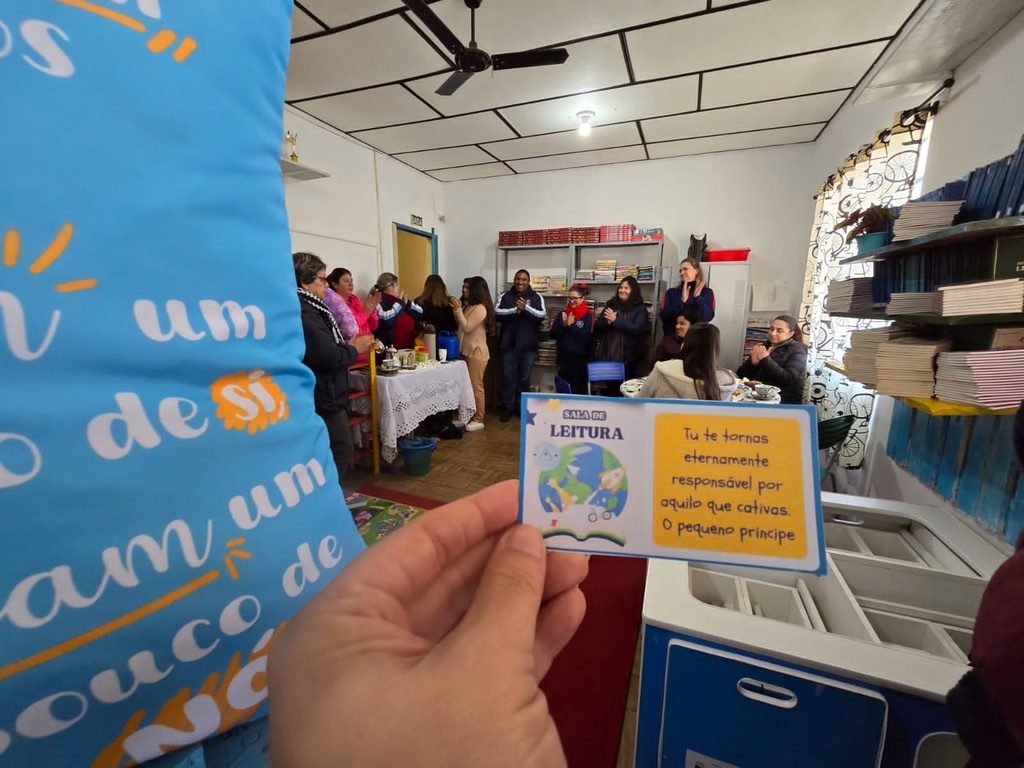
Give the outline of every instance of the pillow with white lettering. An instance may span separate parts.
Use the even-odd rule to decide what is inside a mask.
[[[0,7],[0,80],[3,84],[3,142],[7,156],[0,183],[0,766],[127,765],[194,743],[265,712],[265,662],[278,628],[362,548],[338,484],[323,423],[312,411],[312,376],[301,363],[303,344],[279,165],[291,0],[54,0],[6,0]]]

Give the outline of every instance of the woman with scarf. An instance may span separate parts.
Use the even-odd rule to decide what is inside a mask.
[[[558,375],[570,384],[573,394],[587,394],[587,365],[589,361],[594,322],[594,317],[585,301],[588,290],[586,283],[572,285],[567,292],[567,302],[565,310],[555,316],[550,329],[550,336],[557,342],[557,357]]]
[[[358,356],[367,353],[373,342],[371,335],[356,335],[350,344],[345,343],[335,318],[323,300],[327,288],[326,265],[319,257],[307,252],[293,253],[293,263],[300,305],[305,348],[303,363],[312,370],[315,378],[314,395],[314,411],[322,418],[327,428],[332,453],[341,483],[353,455],[353,441],[347,418],[349,383],[348,366],[356,362]]]

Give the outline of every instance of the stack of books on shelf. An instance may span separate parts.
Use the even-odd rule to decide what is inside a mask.
[[[594,274],[594,278],[595,282],[614,282],[616,278],[616,269],[617,261],[614,259],[600,259],[595,261]]]
[[[959,219],[960,223],[995,218],[1024,215],[1024,136],[1015,153],[972,171],[967,180],[963,210]]]
[[[962,403],[994,409],[1015,408],[1024,398],[1024,376],[1020,376],[1024,368],[1024,349],[954,352],[945,352],[938,357],[934,394],[937,398],[949,402]]]
[[[1024,280],[1011,278],[1005,279],[939,286],[937,312],[944,316],[1014,313],[1024,312]]]
[[[654,267],[651,265],[638,266],[636,276],[639,282],[654,282]]]
[[[829,286],[827,298],[827,311],[832,312],[849,312],[873,308],[872,289],[872,277],[860,277],[845,280],[832,282]]]
[[[548,291],[550,279],[548,275],[543,275],[535,274],[531,276],[531,288],[535,291],[543,293]]]
[[[567,278],[563,277],[555,277],[553,276],[549,278],[548,285],[548,291],[551,293],[559,293],[557,294],[565,293],[567,289]]]
[[[894,396],[921,398],[931,398],[935,388],[935,359],[938,354],[949,350],[953,344],[948,340],[936,340],[908,336],[886,341],[880,344],[876,356],[877,378],[875,388],[879,393]]]
[[[630,239],[635,242],[652,241],[659,241],[664,239],[663,228],[646,228],[642,229],[636,229]]]
[[[523,245],[541,245],[546,244],[546,232],[542,229],[535,229],[533,230],[525,230],[522,232],[521,243]]]
[[[560,228],[550,228],[545,230],[545,244],[567,244],[572,242],[572,227],[562,227]]]
[[[939,296],[934,293],[893,293],[886,308],[886,313],[890,315],[903,315],[936,314],[939,309]]]
[[[572,227],[571,239],[573,243],[600,243],[600,227],[594,227]]]
[[[593,282],[595,278],[595,274],[594,270],[588,270],[578,269],[576,272],[575,277],[573,282],[578,283],[589,282]]]
[[[770,320],[766,319],[757,319],[753,320],[749,320],[746,327],[743,358],[749,357],[752,349],[756,344],[762,343],[767,339],[767,335],[770,329]]]
[[[893,240],[898,241],[914,239],[951,226],[964,203],[960,200],[938,202],[909,202],[903,205],[893,227]]]
[[[557,349],[555,341],[544,341],[539,344],[537,363],[541,365],[547,365],[554,366],[556,362]]]
[[[615,280],[620,281],[626,277],[631,276],[638,279],[638,265],[632,264],[634,265],[618,265],[615,269]]]
[[[846,351],[844,358],[844,367],[847,377],[851,379],[873,387],[877,382],[876,356],[880,345],[891,340],[911,335],[909,331],[892,326],[881,328],[858,330],[850,332],[850,346]]]
[[[635,225],[631,224],[622,224],[620,225],[602,225],[600,228],[600,242],[624,242],[631,241],[636,229]]]
[[[522,245],[522,239],[523,233],[520,229],[513,231],[499,231],[498,236],[498,246],[515,246]]]

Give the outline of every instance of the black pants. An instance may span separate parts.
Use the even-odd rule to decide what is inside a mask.
[[[569,383],[573,394],[587,394],[587,371],[588,357],[563,354],[557,355],[558,375]]]
[[[329,437],[331,450],[339,477],[339,483],[343,479],[352,460],[354,449],[353,439],[349,428],[347,411],[342,410],[331,414],[320,414],[326,425]]]

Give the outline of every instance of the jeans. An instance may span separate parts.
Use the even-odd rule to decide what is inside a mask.
[[[501,404],[504,409],[511,411],[517,411],[521,393],[529,390],[532,371],[538,355],[536,350],[519,350],[503,350],[502,365],[503,378]]]
[[[339,477],[339,484],[344,477],[352,460],[354,449],[353,439],[348,422],[348,415],[346,411],[342,410],[332,414],[320,415],[326,425],[330,442],[330,446]]]

